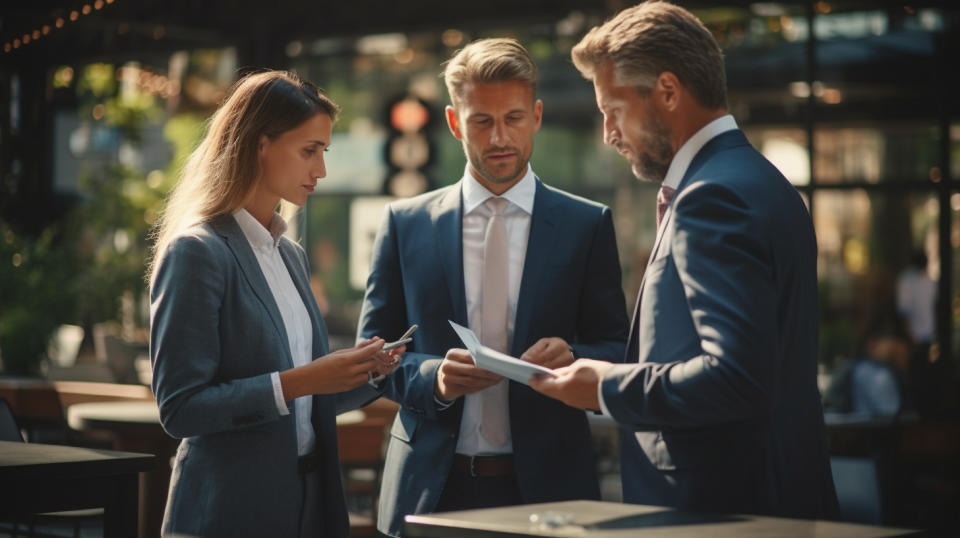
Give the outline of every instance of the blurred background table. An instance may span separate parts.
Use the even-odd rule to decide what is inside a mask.
[[[140,519],[138,537],[158,537],[169,486],[171,460],[179,441],[168,436],[160,426],[158,407],[148,386],[138,385],[74,381],[50,381],[32,378],[0,378],[0,396],[7,398],[28,441],[35,443],[80,444],[89,447],[156,454],[157,458],[152,466],[141,474],[139,509]],[[351,519],[351,536],[374,535],[375,517],[388,427],[399,406],[383,397],[361,409],[341,414],[337,418],[339,450]]]
[[[104,507],[104,536],[123,538],[134,536],[137,531],[138,473],[154,466],[155,457],[151,455],[54,445],[0,441],[0,517],[28,518],[34,513]]]
[[[361,409],[350,411],[337,415],[338,449],[344,481],[344,487],[351,527],[350,534],[355,537],[375,535],[376,507],[383,465],[387,427],[397,407],[394,403],[382,398]]]
[[[90,435],[108,435],[113,441],[113,447],[117,450],[153,453],[157,456],[155,464],[141,473],[139,488],[139,512],[141,516],[137,535],[141,538],[159,537],[171,473],[170,461],[179,441],[168,436],[161,426],[157,404],[149,401],[109,401],[74,404],[67,408],[67,421],[70,427]]]

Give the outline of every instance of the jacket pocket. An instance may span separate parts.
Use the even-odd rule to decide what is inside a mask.
[[[670,471],[688,468],[693,465],[695,458],[695,447],[687,446],[681,443],[673,443],[663,437],[663,432],[639,432],[635,434],[639,445],[652,465],[660,471]]]

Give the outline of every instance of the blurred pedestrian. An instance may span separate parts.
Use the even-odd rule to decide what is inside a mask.
[[[884,418],[893,417],[910,408],[910,395],[907,386],[907,369],[910,351],[910,341],[903,319],[890,307],[874,315],[863,337],[856,356],[840,365],[832,375],[830,384],[824,396],[824,412],[854,415],[865,418]]]

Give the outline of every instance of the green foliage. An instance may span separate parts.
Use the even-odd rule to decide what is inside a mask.
[[[110,64],[100,63],[94,63],[84,67],[77,82],[77,92],[82,95],[88,93],[98,98],[109,96],[114,94],[116,90],[116,79],[114,66]]]
[[[145,270],[150,251],[150,233],[166,194],[172,186],[171,170],[146,172],[117,164],[80,177],[83,200],[62,220],[51,225],[36,237],[21,236],[0,220],[0,349],[3,373],[22,375],[36,375],[51,334],[60,324],[69,323],[91,327],[95,323],[118,320],[122,295],[130,291],[138,299],[145,286]],[[95,64],[84,69],[76,85],[79,99],[78,114],[89,119],[91,110],[103,105],[103,122],[120,130],[126,141],[136,144],[142,140],[142,130],[150,123],[162,120],[164,113],[154,97],[141,93],[118,96],[112,65]],[[203,129],[189,129],[189,123],[201,128],[200,122],[195,120],[184,123],[175,142],[178,160],[170,166],[180,166]]]
[[[128,98],[115,97],[105,100],[105,113],[104,118],[107,124],[119,128],[127,140],[136,143],[140,143],[143,129],[149,123],[155,123],[163,119],[163,111],[156,103],[156,99],[152,96],[144,94],[138,94]]]
[[[70,279],[72,287],[77,291],[77,318],[87,324],[116,319],[120,297],[124,291],[138,292],[144,285],[145,261],[148,257],[150,245],[149,236],[153,221],[149,218],[156,215],[163,198],[163,182],[159,182],[160,189],[151,188],[141,172],[118,165],[107,168],[100,176],[85,176],[81,181],[89,197],[68,217],[77,270]]]
[[[72,264],[70,250],[63,245],[63,236],[56,227],[49,228],[36,239],[16,234],[5,222],[0,221],[0,319],[0,344],[3,372],[16,375],[33,375],[37,373],[40,361],[50,335],[57,326],[69,320],[75,309],[75,294],[57,284],[69,282]]]

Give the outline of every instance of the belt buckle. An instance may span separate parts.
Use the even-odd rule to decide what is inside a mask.
[[[476,461],[477,455],[471,455],[469,462],[469,473],[472,478],[476,478],[480,476],[476,472]]]

